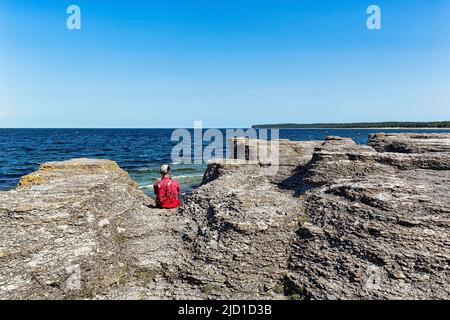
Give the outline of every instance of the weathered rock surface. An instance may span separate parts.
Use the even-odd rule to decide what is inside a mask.
[[[412,133],[394,134],[379,133],[370,135],[370,145],[378,151],[383,152],[417,153],[440,152],[450,152],[450,138],[448,134],[422,134]]]
[[[328,141],[315,153],[309,174],[305,180],[313,183],[317,187],[310,190],[304,203],[308,221],[300,228],[293,248],[288,279],[298,289],[301,297],[314,299],[343,298],[376,298],[401,299],[450,298],[450,292],[450,240],[449,236],[450,210],[450,174],[448,153],[436,147],[444,141],[448,141],[449,135],[433,135],[433,149],[425,135],[421,135],[421,141],[410,142],[412,135],[399,134],[394,135],[373,135],[368,143],[382,150],[392,150],[393,145],[415,146],[407,149],[410,154],[378,153],[370,149],[356,146],[343,150],[338,141]],[[382,140],[389,145],[383,146]]]
[[[125,172],[118,167],[116,163],[108,160],[75,159],[70,161],[44,164],[38,171],[23,178],[17,190],[0,193],[0,299],[67,298],[103,298],[120,290],[121,298],[147,298],[147,284],[171,271],[166,267],[174,264],[178,255],[176,247],[182,243],[172,236],[170,226],[175,224],[170,213],[164,210],[152,209],[152,200],[145,196]],[[155,291],[156,298],[164,297],[163,292]]]
[[[450,204],[450,134],[376,134],[370,136],[369,146],[361,146],[346,138],[330,137],[323,141],[296,142],[280,140],[280,170],[274,175],[267,175],[264,170],[268,165],[247,151],[243,154],[248,160],[215,161],[209,165],[202,185],[189,195],[180,210],[162,210],[152,207],[153,203],[115,163],[107,160],[77,159],[65,162],[44,164],[39,171],[23,178],[17,190],[0,193],[0,299],[22,298],[169,299],[239,298],[274,299],[367,299],[450,298]],[[236,139],[235,145],[246,147],[261,143],[254,140]]]

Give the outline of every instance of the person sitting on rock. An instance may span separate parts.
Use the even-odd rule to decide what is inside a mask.
[[[157,182],[153,186],[157,199],[156,198],[156,203],[159,208],[163,208],[167,209],[172,208],[177,208],[180,203],[178,196],[180,194],[181,190],[180,186],[177,180],[172,180],[170,177],[170,173],[171,171],[170,166],[165,164],[161,166],[160,171],[162,178]]]

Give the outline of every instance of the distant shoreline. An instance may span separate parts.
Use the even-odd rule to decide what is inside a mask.
[[[324,130],[328,129],[337,130],[352,130],[350,129],[359,130],[450,130],[450,127],[445,128],[441,127],[431,128],[433,127],[375,127],[371,128],[365,127],[350,127],[346,128],[340,127],[341,128],[335,127],[325,127],[321,128],[317,127],[312,128],[304,127],[293,128],[275,127],[254,127],[252,128],[259,129],[273,129],[294,130],[304,129],[317,130]]]
[[[421,122],[403,121],[383,121],[381,122],[364,122],[342,123],[275,123],[252,125],[252,128],[259,129],[265,128],[280,129],[337,129],[374,130],[446,130],[450,130],[450,121],[425,121]]]

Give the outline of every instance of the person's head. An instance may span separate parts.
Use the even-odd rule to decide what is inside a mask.
[[[170,170],[171,170],[169,165],[165,164],[161,166],[160,171],[162,177],[167,176],[171,175],[170,174]]]

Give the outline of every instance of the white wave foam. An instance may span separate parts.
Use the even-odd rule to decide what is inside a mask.
[[[203,174],[199,175],[183,175],[173,176],[172,179],[180,179],[195,178],[199,178],[203,177]]]
[[[182,179],[197,178],[201,178],[204,176],[202,175],[180,175],[176,176],[172,176],[172,179]],[[149,189],[153,188],[153,184],[148,185],[140,186],[139,185],[139,189]],[[156,179],[155,182],[157,181]]]

